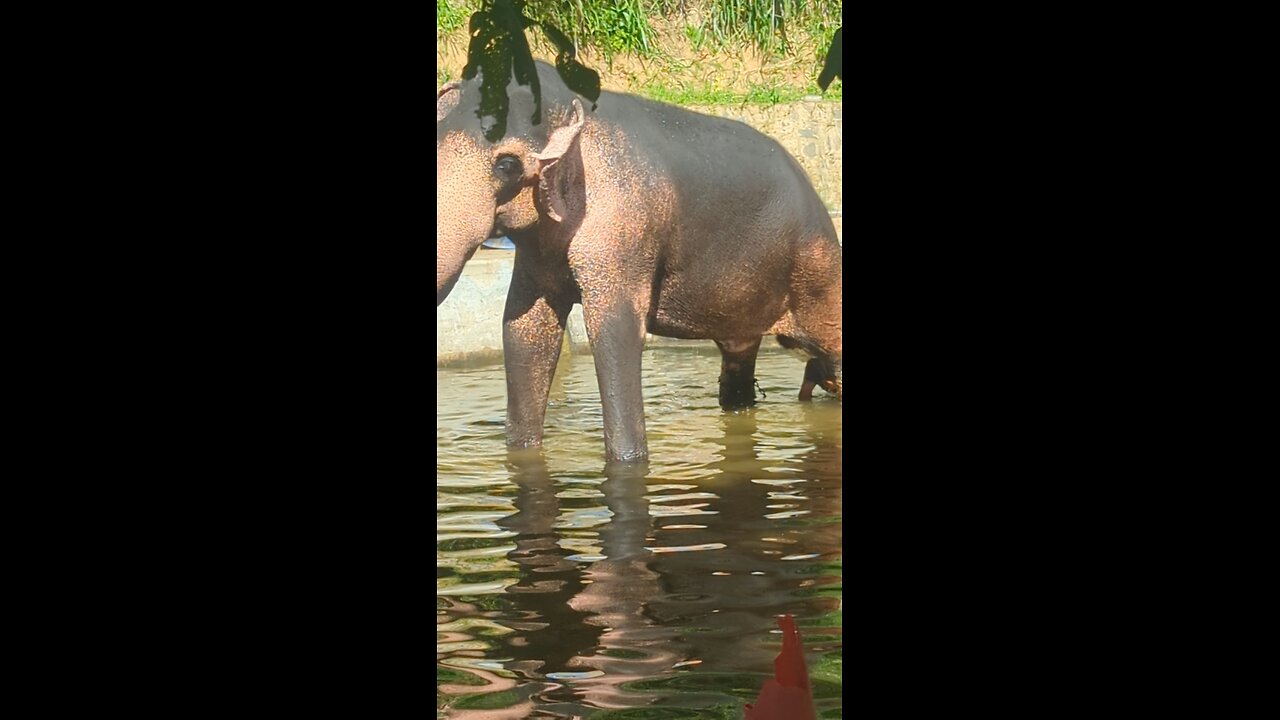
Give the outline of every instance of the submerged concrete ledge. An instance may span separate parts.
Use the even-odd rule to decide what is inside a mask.
[[[437,309],[437,367],[502,361],[502,316],[514,262],[514,251],[481,248],[467,265],[446,302]],[[580,305],[575,305],[571,313],[563,351],[589,353],[589,346]],[[709,340],[677,340],[649,335],[648,345],[711,345]],[[842,236],[842,217],[833,217],[838,235]]]
[[[447,300],[437,308],[437,365],[450,365],[465,361],[500,360],[502,356],[502,317],[514,262],[514,252],[510,250],[496,250],[481,247],[465,267],[462,274]]]

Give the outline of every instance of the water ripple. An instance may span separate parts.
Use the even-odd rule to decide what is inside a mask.
[[[825,717],[839,715],[842,618],[842,422],[840,405],[818,392],[811,404],[795,401],[804,367],[789,353],[762,350],[755,373],[769,395],[750,411],[720,412],[716,397],[720,357],[708,343],[703,350],[664,346],[645,351],[643,379],[651,461],[639,471],[604,468],[601,411],[592,358],[565,353],[552,383],[543,450],[509,453],[504,438],[505,378],[501,365],[437,371],[437,715],[464,720],[492,717],[569,717],[660,710],[674,717],[732,716],[756,696],[778,653],[777,615],[792,613],[803,631],[818,710]]]

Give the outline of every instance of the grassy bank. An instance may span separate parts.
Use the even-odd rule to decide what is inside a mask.
[[[555,24],[575,41],[582,62],[600,73],[603,88],[683,105],[779,104],[819,95],[827,100],[842,101],[842,83],[838,79],[823,94],[815,82],[835,29],[841,24],[840,0],[778,0],[784,19],[779,30],[773,0],[610,0],[606,2],[529,0],[526,15]],[[458,76],[466,62],[467,20],[480,0],[437,0],[437,86]],[[551,60],[556,52],[536,27],[527,32],[535,57]]]

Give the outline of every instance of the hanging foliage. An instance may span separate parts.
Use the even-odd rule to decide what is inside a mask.
[[[575,49],[563,32],[548,23],[538,23],[524,15],[524,0],[483,0],[481,9],[471,15],[467,63],[462,72],[463,80],[474,79],[479,72],[481,79],[481,97],[478,115],[483,120],[490,120],[484,127],[485,136],[491,142],[495,142],[506,134],[509,105],[507,86],[513,76],[517,84],[529,87],[534,97],[534,110],[529,122],[536,125],[542,122],[541,89],[533,57],[524,31],[530,27],[539,26],[558,51],[556,69],[568,87],[593,102],[593,108],[601,95],[599,74],[577,62]]]
[[[623,50],[648,51],[651,31],[645,18],[643,2],[666,12],[685,9],[686,0],[613,0],[606,2],[553,3],[548,0],[533,0],[544,20],[533,20],[525,14],[531,0],[479,0],[480,8],[470,16],[467,61],[462,74],[463,80],[481,76],[481,99],[478,114],[485,123],[485,136],[493,143],[505,135],[510,106],[506,88],[513,76],[518,84],[529,87],[534,97],[534,110],[530,120],[534,125],[542,123],[542,95],[536,68],[525,30],[537,26],[557,51],[554,67],[569,88],[591,101],[594,109],[601,93],[600,74],[578,62],[575,44],[550,18],[561,18],[577,37],[588,38],[607,52]],[[702,22],[706,35],[719,41],[748,40],[763,51],[787,50],[786,17],[796,18],[830,33],[830,18],[840,18],[840,0],[707,0]],[[824,93],[836,77],[842,79],[842,28],[837,26],[817,80]],[[447,0],[437,0],[438,16],[441,7],[454,8]]]

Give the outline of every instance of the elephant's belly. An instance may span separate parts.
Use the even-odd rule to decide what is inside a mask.
[[[686,339],[742,339],[766,334],[784,316],[786,308],[786,295],[765,291],[698,295],[667,290],[659,290],[657,306],[648,317],[648,332],[659,336]]]

